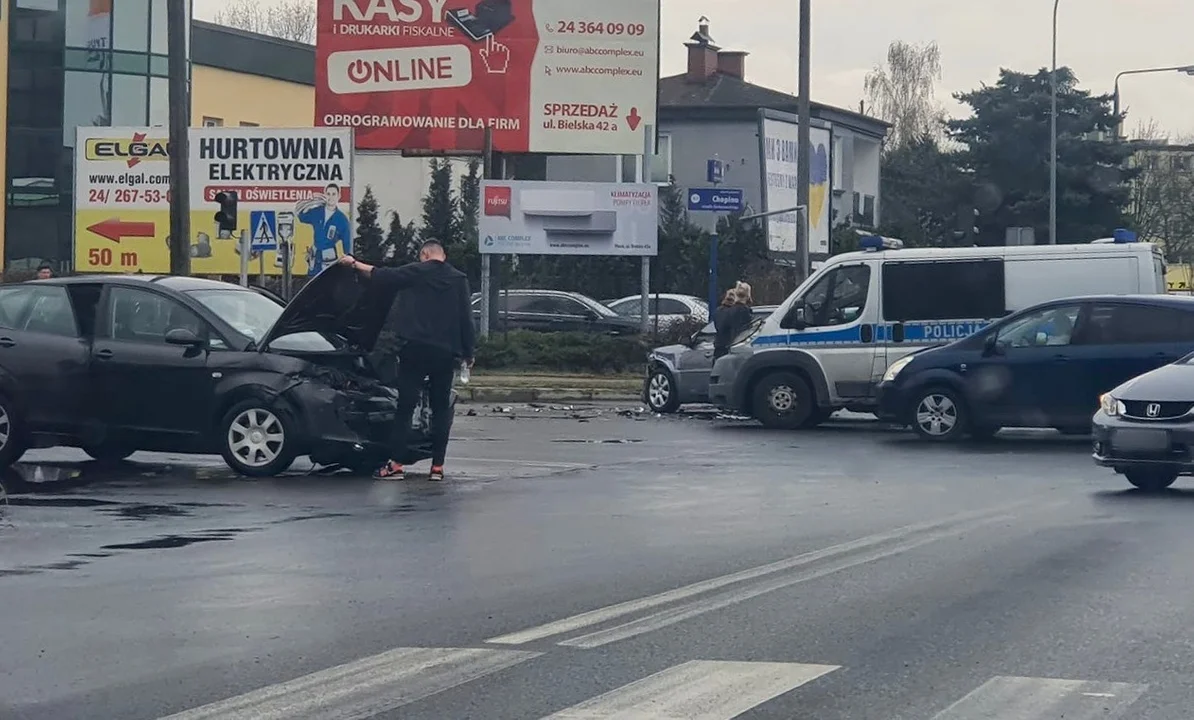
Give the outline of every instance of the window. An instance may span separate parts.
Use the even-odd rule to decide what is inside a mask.
[[[69,71],[65,73],[62,122],[64,146],[74,148],[76,141],[76,126],[111,126],[111,108],[112,76],[106,73],[95,72]]]
[[[42,46],[53,47],[60,52],[62,47],[63,31],[62,17],[58,10],[57,0],[19,0],[12,12],[10,20],[11,26],[10,37],[14,44],[19,43],[23,44],[34,43]]]
[[[70,337],[78,336],[75,320],[66,289],[62,287],[46,287],[26,286],[6,289],[0,295],[0,324],[11,329]]]
[[[168,26],[167,21],[168,17],[166,3],[156,2],[151,5],[150,28],[149,32],[150,38],[150,49],[152,53],[164,55],[168,53]],[[187,17],[191,17],[191,9],[187,8]]]
[[[247,122],[242,121],[239,124],[240,127],[259,127],[259,123]]]
[[[641,178],[641,156],[637,155],[623,156],[621,182],[653,182],[659,184],[669,184],[672,173],[672,149],[671,136],[666,134],[659,134],[656,148],[656,154],[652,156],[651,165],[651,178]]]
[[[886,320],[898,322],[940,320],[987,319],[1004,316],[1006,309],[1003,260],[977,260],[924,262],[891,262],[883,264],[882,275],[883,314]]]
[[[205,116],[202,119],[202,127],[219,127],[223,126],[223,119]]]
[[[653,314],[674,315],[691,315],[691,310],[688,305],[681,301],[668,298],[662,298],[658,300],[658,305],[657,309],[653,307]],[[656,302],[652,297],[652,307]]]
[[[149,48],[150,22],[150,0],[113,0],[113,48],[120,50],[147,52]],[[164,7],[166,3],[156,3]]]
[[[812,326],[820,327],[846,324],[858,319],[865,308],[869,292],[870,276],[870,268],[866,265],[850,265],[834,269],[821,278],[803,297],[806,321]]]
[[[170,330],[178,328],[188,329],[202,337],[207,331],[205,324],[196,314],[176,301],[157,293],[124,287],[112,287],[109,296],[108,310],[107,337],[116,340],[156,344],[163,343],[166,333]]]
[[[1016,348],[1070,345],[1081,306],[1075,305],[1048,308],[1028,314],[1010,322],[998,331],[997,342],[1001,347]]]
[[[529,298],[521,310],[523,312],[556,315],[586,315],[586,309],[582,304],[570,298],[557,296],[537,296]]]
[[[68,0],[65,4],[65,46],[83,48],[98,52],[111,49],[112,17],[109,4],[98,2],[83,2]]]
[[[167,78],[151,77],[149,81],[149,125],[166,127],[169,122],[169,90]]]
[[[112,87],[111,118],[113,126],[129,126],[134,127],[146,125],[148,118],[148,86],[149,78],[143,75],[134,75],[114,74],[111,79]]]
[[[1092,307],[1080,343],[1091,345],[1169,343],[1194,343],[1194,314],[1173,308],[1144,304],[1097,304]]]
[[[611,308],[619,315],[627,317],[636,317],[641,315],[641,298],[635,298],[617,303]]]

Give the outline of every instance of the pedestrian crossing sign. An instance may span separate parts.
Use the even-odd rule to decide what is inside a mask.
[[[252,211],[250,215],[251,241],[251,250],[258,251],[277,250],[277,216],[275,211]]]

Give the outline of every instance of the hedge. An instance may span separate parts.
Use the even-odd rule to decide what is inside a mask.
[[[685,341],[705,323],[679,323],[657,336],[614,336],[598,333],[572,332],[539,332],[523,330],[513,330],[508,333],[497,331],[478,343],[476,367],[489,370],[545,371],[598,374],[631,372],[640,374],[644,369],[646,356],[651,348]]]

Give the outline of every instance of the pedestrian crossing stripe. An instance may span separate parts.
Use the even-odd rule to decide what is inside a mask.
[[[169,716],[161,720],[367,720],[541,657],[541,652],[483,648],[402,647]],[[691,660],[665,669],[563,709],[546,709],[542,720],[612,720],[623,717],[638,720],[730,720],[843,668],[837,665],[778,662],[750,662]],[[1146,690],[1148,685],[1045,678],[996,676],[933,716],[933,720],[1121,720]]]

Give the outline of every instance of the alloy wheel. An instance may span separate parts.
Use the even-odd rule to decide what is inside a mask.
[[[671,395],[670,381],[664,373],[657,372],[651,376],[648,386],[648,399],[650,404],[653,409],[659,409],[665,407],[670,399]]]
[[[278,417],[271,412],[261,408],[250,408],[237,415],[229,427],[227,442],[232,453],[247,467],[263,467],[275,461],[279,456],[285,441],[285,433],[281,422]]]
[[[953,431],[958,422],[958,409],[954,401],[949,397],[940,393],[931,393],[924,396],[918,405],[916,412],[916,421],[918,426],[924,434],[934,437],[943,437]]]

